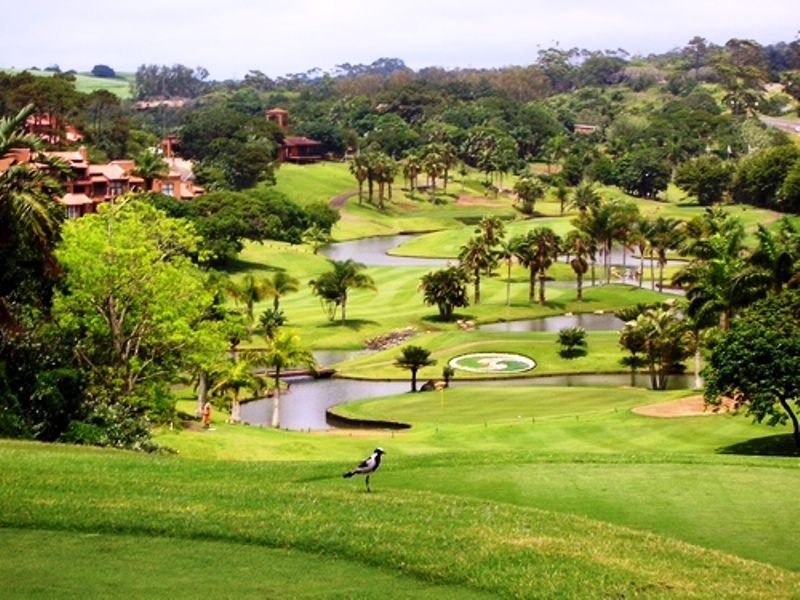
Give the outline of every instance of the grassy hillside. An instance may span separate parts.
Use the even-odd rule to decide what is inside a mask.
[[[397,457],[382,473],[374,494],[366,495],[355,482],[341,480],[337,475],[349,465],[338,461],[315,463],[223,463],[137,456],[116,452],[2,443],[0,461],[4,474],[0,489],[0,521],[5,539],[14,548],[32,544],[30,532],[67,532],[43,559],[46,567],[59,567],[68,574],[86,561],[92,548],[125,548],[131,536],[147,536],[151,558],[163,561],[179,552],[183,558],[174,568],[188,568],[199,582],[220,577],[204,574],[210,543],[219,544],[219,551],[237,551],[237,544],[247,544],[240,567],[231,566],[230,575],[252,571],[245,559],[266,560],[270,548],[290,551],[268,571],[287,589],[316,564],[316,555],[322,555],[320,575],[332,567],[349,581],[351,593],[371,588],[372,574],[376,570],[378,586],[390,576],[414,582],[418,597],[435,594],[441,585],[456,595],[462,587],[503,597],[590,597],[629,596],[693,598],[790,597],[800,584],[800,575],[781,567],[745,560],[730,553],[689,544],[673,536],[639,530],[562,511],[536,508],[533,501],[509,501],[520,489],[509,485],[514,470],[530,483],[537,480],[529,474],[552,473],[552,478],[570,477],[569,463],[524,455],[451,456],[435,461]],[[719,467],[733,474],[731,486],[703,486],[701,492],[714,492],[704,500],[717,506],[747,482],[748,461],[727,460]],[[688,483],[704,475],[702,466],[646,460],[635,468],[645,480],[648,473],[661,477],[679,471]],[[224,591],[233,596],[257,596],[264,588],[253,591],[254,581],[238,576],[230,577]],[[788,485],[797,472],[772,463],[763,467],[772,479],[764,484]],[[489,474],[492,464],[508,465],[497,473],[500,486],[483,479],[478,486],[465,486],[484,464]],[[593,462],[602,475],[620,472],[619,459],[583,461],[581,470],[589,473]],[[85,590],[103,589],[104,570],[86,570]],[[117,583],[116,591],[137,589],[135,571]],[[447,492],[423,490],[439,471],[446,475],[441,484]],[[309,596],[322,577],[315,575],[297,588]],[[295,552],[313,553],[310,562],[291,562]],[[475,497],[488,487],[497,488],[491,500]],[[161,568],[152,589],[157,593],[166,579]],[[79,536],[89,535],[90,545],[76,551]],[[636,473],[631,472],[607,483],[622,485]],[[333,587],[321,594],[327,597],[346,595]],[[458,484],[446,483],[460,472],[466,477]],[[22,585],[22,597],[32,588]],[[113,543],[100,543],[112,535]]]
[[[134,74],[126,73],[117,73],[117,77],[113,78],[102,78],[96,77],[88,73],[75,73],[75,86],[76,90],[82,93],[89,93],[99,90],[107,90],[122,99],[129,99],[131,96],[131,89],[130,85]],[[52,76],[51,72],[29,70],[28,72],[37,76]],[[11,69],[2,69],[5,71],[13,74],[21,72],[23,70]]]

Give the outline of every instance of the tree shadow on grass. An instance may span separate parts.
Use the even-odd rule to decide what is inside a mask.
[[[800,449],[795,443],[792,434],[780,434],[748,440],[716,449],[716,452],[722,454],[731,454],[761,456],[779,456],[800,457]]]
[[[377,321],[362,319],[346,319],[343,323],[340,318],[334,321],[326,323],[323,327],[328,328],[339,328],[344,327],[351,330],[360,331],[365,326],[378,324]]]
[[[440,318],[438,314],[431,314],[421,317],[421,321],[442,324],[455,324],[459,320],[465,320],[463,321],[471,320],[475,321],[477,318],[475,315],[459,313],[454,313],[450,320],[445,320]]]
[[[586,356],[588,351],[584,348],[573,348],[571,349],[562,349],[558,352],[560,356],[565,359],[571,359]]]
[[[276,267],[268,266],[260,262],[244,260],[240,258],[236,258],[225,262],[223,266],[224,270],[230,274],[234,274],[255,271],[272,273],[270,272],[284,271],[287,269]]]

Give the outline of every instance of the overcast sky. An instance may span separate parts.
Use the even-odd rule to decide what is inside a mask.
[[[563,49],[575,46],[594,50],[623,48],[635,55],[662,52],[683,45],[696,34],[720,45],[732,37],[753,39],[764,44],[796,39],[800,25],[795,0],[722,1],[700,0],[635,1],[631,0],[499,0],[475,2],[468,0],[259,0],[81,0],[69,3],[58,0],[40,0],[31,4],[15,1],[3,6],[0,22],[0,67],[44,67],[57,63],[62,69],[89,70],[98,62],[121,71],[134,71],[142,63],[201,65],[209,70],[213,79],[241,78],[252,68],[273,76],[344,63],[369,63],[380,57],[401,58],[414,69],[427,66],[458,67],[494,67],[535,62],[538,49],[560,45]]]

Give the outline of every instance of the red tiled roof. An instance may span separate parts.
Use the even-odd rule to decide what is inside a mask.
[[[102,176],[109,180],[121,180],[126,178],[125,170],[117,164],[110,163],[112,164],[101,165],[89,164],[89,172],[93,180],[95,176]]]
[[[299,146],[316,146],[323,145],[319,142],[303,136],[286,136],[283,140],[283,145],[288,147]]]
[[[84,194],[77,194],[67,193],[64,197],[60,199],[60,202],[68,206],[78,206],[90,204],[94,204],[95,201]]]

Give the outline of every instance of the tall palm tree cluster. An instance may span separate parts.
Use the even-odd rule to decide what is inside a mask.
[[[773,230],[760,224],[756,233],[757,245],[752,250],[745,247],[745,230],[741,221],[718,207],[707,209],[703,215],[688,222],[680,222],[662,217],[651,223],[648,237],[663,270],[667,251],[673,249],[692,259],[673,277],[672,284],[686,289],[686,301],[682,318],[675,306],[639,307],[631,313],[617,315],[627,321],[621,333],[620,344],[631,353],[623,362],[633,370],[647,364],[653,389],[664,389],[671,370],[676,363],[693,354],[695,387],[700,387],[700,360],[702,346],[715,338],[713,332],[725,332],[738,312],[759,299],[781,293],[787,289],[800,287],[800,231],[787,219],[782,219]],[[659,286],[664,278],[659,275]]]
[[[457,163],[457,154],[454,146],[446,142],[432,142],[418,151],[409,151],[400,163],[384,152],[376,149],[371,149],[361,153],[351,159],[349,169],[358,184],[359,204],[364,200],[364,183],[367,183],[367,199],[369,203],[375,204],[381,209],[385,209],[385,200],[392,201],[392,186],[399,171],[401,171],[409,189],[413,194],[419,187],[418,180],[421,173],[426,175],[432,198],[436,198],[437,181],[441,178],[445,194],[451,171]],[[376,185],[378,189],[377,202],[374,195]]]
[[[376,203],[374,190],[376,185],[378,189],[377,205],[382,211],[385,207],[385,199],[392,200],[392,186],[399,169],[397,161],[385,153],[373,150],[373,151],[364,152],[352,158],[349,167],[351,172],[358,184],[359,205],[363,202],[363,185],[366,181],[368,188],[368,194],[367,198],[369,203]]]
[[[208,372],[201,374],[201,379],[212,395],[216,397],[218,406],[229,411],[231,422],[241,421],[240,408],[243,392],[250,391],[254,395],[262,395],[268,387],[265,377],[259,374],[259,370],[272,370],[273,385],[270,391],[273,399],[271,422],[274,428],[280,426],[281,374],[289,367],[303,367],[314,369],[316,365],[313,355],[303,345],[295,332],[284,327],[287,321],[279,303],[286,295],[299,290],[299,281],[283,271],[277,271],[270,277],[258,279],[251,274],[246,275],[239,283],[228,282],[226,289],[235,302],[245,306],[246,336],[252,335],[255,327],[255,304],[272,297],[272,306],[265,309],[259,319],[266,346],[261,349],[251,349],[246,351],[232,352],[229,360]]]

